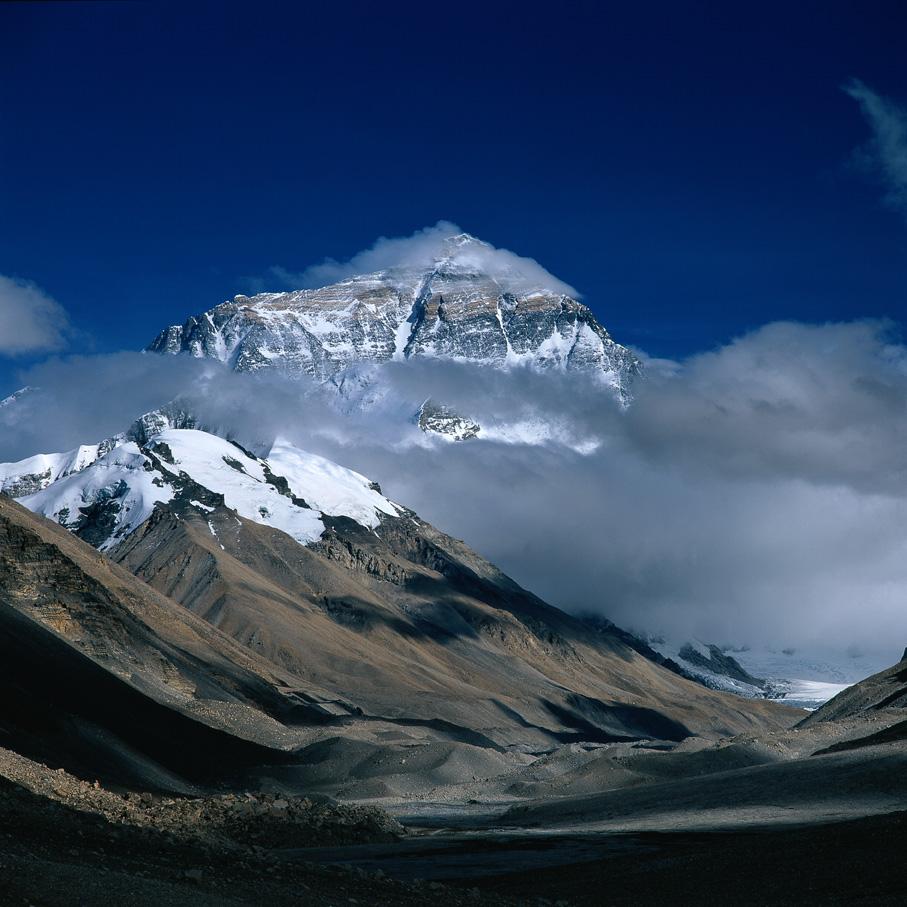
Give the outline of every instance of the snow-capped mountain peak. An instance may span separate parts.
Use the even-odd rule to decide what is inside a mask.
[[[243,518],[281,530],[303,545],[318,541],[325,529],[324,517],[346,517],[371,530],[380,525],[381,515],[398,516],[402,509],[387,499],[367,477],[280,440],[274,444],[267,458],[259,458],[219,436],[193,428],[170,428],[162,415],[159,430],[135,440],[124,433],[101,445],[87,445],[67,454],[40,455],[16,464],[0,464],[6,490],[31,510],[56,521],[102,550],[109,550],[142,525],[159,504],[179,503],[209,511],[223,505]],[[39,466],[42,482],[28,480]],[[146,416],[140,423],[150,427],[156,420]]]
[[[324,382],[353,365],[424,357],[477,363],[504,368],[519,364],[544,369],[578,370],[596,375],[624,399],[641,366],[633,352],[615,342],[574,292],[533,261],[496,248],[466,233],[446,238],[425,258],[366,274],[354,276],[321,288],[241,296],[163,330],[148,347],[151,351],[217,359],[240,373],[274,369],[290,375],[308,375]]]
[[[16,462],[0,464],[0,491],[14,498],[32,494],[73,473],[79,472],[94,462],[114,445],[110,442],[103,442],[100,444],[82,445],[72,450],[60,453],[38,454]]]
[[[487,248],[492,248],[489,244],[466,232],[448,237],[444,241],[445,245],[455,249],[473,246],[481,246]]]

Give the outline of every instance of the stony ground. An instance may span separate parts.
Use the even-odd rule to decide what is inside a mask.
[[[323,905],[507,904],[515,901],[494,895],[482,896],[479,891],[449,888],[438,883],[403,883],[355,869],[276,860],[268,848],[331,843],[361,843],[392,840],[406,831],[392,819],[376,809],[281,797],[269,792],[179,800],[142,793],[121,794],[44,767],[0,749],[0,905],[150,905],[200,907],[237,904],[304,904]]]
[[[518,772],[522,792],[543,797],[513,809],[527,815],[508,832],[497,800],[486,820],[457,825],[456,810],[439,825],[413,818],[421,811],[400,812],[404,822],[423,825],[422,836],[414,835],[380,808],[332,801],[322,796],[295,797],[270,789],[193,797],[163,797],[151,792],[112,790],[0,748],[0,905],[139,905],[338,905],[619,904],[748,904],[900,904],[907,893],[905,743],[900,740],[827,754],[828,746],[888,725],[899,713],[848,726],[760,738],[740,737],[714,744],[692,741],[671,753],[630,746],[568,747]],[[557,837],[558,810],[579,805],[580,812]],[[849,815],[867,816],[857,821],[839,821]]]
[[[517,898],[557,898],[582,907],[635,907],[673,905],[735,905],[739,907],[825,907],[829,905],[891,907],[907,903],[907,862],[903,859],[907,833],[907,811],[848,822],[797,828],[776,828],[733,833],[613,835],[601,840],[601,858],[576,863],[507,874],[481,880],[483,893],[499,892]]]
[[[0,774],[34,793],[80,811],[103,817],[112,824],[163,831],[177,838],[189,838],[212,846],[303,847],[393,840],[406,834],[405,829],[386,813],[373,807],[341,804],[323,798],[295,797],[267,791],[214,795],[202,797],[164,797],[148,792],[113,792],[70,775],[61,769],[52,770],[5,750],[0,758]]]

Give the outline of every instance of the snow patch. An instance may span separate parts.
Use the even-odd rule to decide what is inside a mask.
[[[173,464],[162,463],[162,467],[176,476],[182,473],[206,488],[223,495],[225,505],[247,519],[281,530],[302,544],[309,544],[319,538],[325,529],[318,512],[298,506],[266,481],[262,462],[246,454],[230,442],[202,431],[187,429],[170,429],[160,433],[151,442],[152,449],[156,444],[167,444],[174,459]]]
[[[398,507],[377,491],[366,477],[322,457],[301,450],[283,439],[278,439],[269,452],[267,461],[272,472],[286,479],[293,494],[303,499],[314,508],[332,516],[345,516],[369,528],[374,528],[380,524],[379,514],[398,516]]]

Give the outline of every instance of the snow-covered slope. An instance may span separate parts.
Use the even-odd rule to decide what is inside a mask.
[[[34,494],[63,478],[81,471],[115,448],[129,441],[133,441],[140,445],[156,434],[168,428],[195,428],[195,418],[175,405],[171,404],[160,409],[142,415],[127,430],[96,444],[82,445],[72,450],[60,453],[41,453],[16,462],[0,463],[0,491],[14,498],[20,498]],[[25,387],[8,400],[20,399],[21,395],[33,389]]]
[[[624,400],[640,368],[637,357],[613,340],[588,308],[556,287],[545,286],[536,274],[529,277],[517,270],[490,265],[489,245],[465,234],[445,240],[441,256],[426,267],[402,267],[354,277],[320,289],[241,296],[161,332],[148,349],[169,354],[183,353],[220,360],[239,372],[276,369],[291,375],[308,375],[324,381],[357,364],[425,357],[475,362],[502,367],[519,364],[595,373]]]
[[[143,523],[151,514],[156,503],[169,501],[175,494],[146,455],[132,442],[124,442],[78,471],[66,475],[37,492],[19,498],[20,503],[32,510],[56,521],[97,547],[106,549]]]
[[[292,493],[303,499],[313,508],[333,516],[345,516],[370,529],[378,526],[380,512],[392,516],[399,515],[400,509],[381,494],[379,487],[362,475],[324,458],[301,450],[282,439],[277,439],[268,454],[267,463],[272,471],[286,480]]]
[[[83,445],[73,450],[63,453],[39,454],[17,462],[0,464],[0,491],[14,497],[19,497],[36,492],[72,473],[80,471],[98,459],[105,451],[110,449],[110,445]]]
[[[282,441],[275,444],[268,458],[258,458],[222,438],[200,430],[168,427],[168,417],[140,419],[145,426],[163,426],[139,442],[122,435],[107,443],[116,446],[97,457],[98,446],[81,448],[81,460],[72,453],[44,455],[23,463],[47,462],[52,476],[56,469],[59,475],[32,493],[16,495],[24,506],[60,523],[102,550],[110,549],[141,525],[152,513],[156,504],[178,499],[205,512],[222,503],[240,516],[283,531],[304,545],[317,541],[325,530],[322,515],[347,517],[371,529],[379,524],[379,514],[397,515],[400,511],[366,477]],[[20,475],[22,463],[0,465],[0,474]]]

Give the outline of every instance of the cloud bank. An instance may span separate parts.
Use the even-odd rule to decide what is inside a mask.
[[[293,289],[318,288],[355,276],[393,269],[429,269],[436,261],[453,255],[458,264],[473,267],[496,278],[518,290],[544,288],[579,299],[579,294],[574,288],[552,275],[535,260],[484,243],[471,243],[454,249],[448,240],[464,233],[456,224],[443,220],[430,227],[423,228],[406,237],[381,237],[369,248],[359,252],[344,262],[329,258],[300,272],[293,272],[279,266],[271,267],[270,274],[283,285]]]
[[[386,493],[470,545],[545,599],[573,611],[595,611],[633,629],[733,643],[858,646],[899,657],[907,638],[907,349],[884,323],[825,324],[773,323],[710,353],[651,370],[631,408],[622,411],[598,385],[576,376],[517,369],[510,372],[426,361],[388,364],[370,375],[382,388],[368,408],[341,414],[330,397],[307,385],[270,376],[236,375],[202,360],[134,354],[54,361],[26,375],[28,382],[44,389],[0,410],[0,460],[99,439],[123,428],[136,415],[180,393],[218,430],[262,451],[277,433],[379,480]],[[431,441],[412,421],[413,412],[428,394],[478,419],[491,437],[462,443]]]
[[[857,101],[872,131],[872,138],[868,146],[859,156],[860,163],[877,173],[887,187],[886,199],[889,204],[907,214],[907,110],[873,91],[858,79],[845,86],[844,90]]]
[[[68,316],[62,306],[32,283],[0,275],[0,355],[12,356],[30,353],[57,350],[64,346],[70,328]]]

